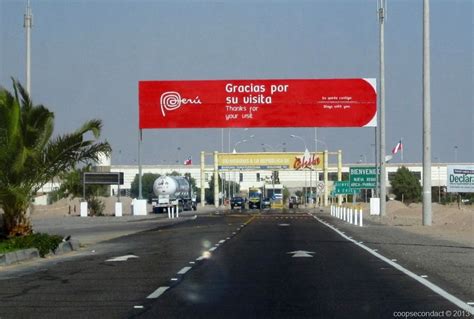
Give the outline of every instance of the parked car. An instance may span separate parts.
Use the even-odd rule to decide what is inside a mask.
[[[243,197],[239,197],[235,196],[237,197],[233,197],[230,202],[231,205],[231,209],[234,209],[234,207],[238,207],[240,209],[244,209],[245,207],[245,199]]]

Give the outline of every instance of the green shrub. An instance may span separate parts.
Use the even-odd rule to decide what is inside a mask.
[[[93,216],[103,216],[103,215],[105,208],[105,204],[99,198],[95,197],[91,197],[88,201],[88,206],[90,210],[90,215]]]
[[[51,235],[43,233],[38,233],[20,237],[13,237],[6,240],[0,241],[0,253],[4,253],[11,252],[17,250],[32,248],[37,248],[41,257],[43,257],[51,251],[54,251],[62,241],[62,237],[57,235]]]

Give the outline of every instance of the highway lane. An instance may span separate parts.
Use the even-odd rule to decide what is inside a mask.
[[[251,216],[246,212],[220,216],[203,216],[180,225],[148,231],[105,242],[97,252],[85,257],[60,263],[42,271],[12,279],[0,280],[0,318],[7,318],[245,318],[393,318],[404,311],[443,312],[457,310],[456,306],[336,233],[305,213],[279,214],[268,211]],[[107,261],[114,257],[130,256],[127,261]]]
[[[119,238],[96,245],[95,251],[85,256],[51,265],[39,271],[16,278],[0,279],[0,318],[126,318],[136,305],[142,304],[146,297],[155,290],[157,285],[169,282],[171,278],[175,278],[178,271],[200,256],[220,240],[229,236],[250,217],[242,214],[242,216],[203,216],[191,221],[170,227],[161,228]],[[124,261],[106,261],[113,258],[129,255],[138,256]]]
[[[149,301],[135,316],[141,318],[394,318],[406,312],[446,316],[450,311],[455,312],[457,307],[404,274],[345,239],[306,214],[286,215],[268,214],[253,219],[236,238],[226,242],[215,251],[210,259],[189,271],[179,285],[173,286],[156,299]]]

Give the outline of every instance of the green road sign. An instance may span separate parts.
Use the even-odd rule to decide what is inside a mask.
[[[376,182],[377,176],[375,167],[369,166],[371,167],[350,167],[350,175],[349,184],[351,188],[360,189],[371,189],[376,187]]]
[[[359,192],[359,191],[360,190],[351,188],[350,185],[349,181],[336,181],[334,184],[335,187],[333,193],[334,195],[338,195],[355,194]]]

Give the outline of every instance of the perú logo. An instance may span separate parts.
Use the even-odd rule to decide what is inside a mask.
[[[166,111],[172,111],[177,109],[181,107],[181,105],[188,104],[202,104],[198,96],[194,99],[190,99],[182,98],[180,94],[177,92],[172,91],[168,91],[163,93],[160,98],[161,111],[164,117],[166,116],[165,110]]]

